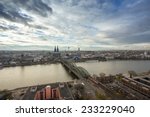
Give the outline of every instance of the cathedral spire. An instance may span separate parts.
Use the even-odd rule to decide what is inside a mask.
[[[55,45],[54,52],[58,51],[56,49],[56,47]]]
[[[57,45],[57,52],[59,52],[59,49]]]

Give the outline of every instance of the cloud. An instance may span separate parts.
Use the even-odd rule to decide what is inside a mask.
[[[1,33],[0,38],[0,48],[5,45],[5,49],[22,49],[28,49],[34,47],[34,49],[48,49],[55,45],[59,45],[65,50],[69,46],[75,50],[79,47],[84,50],[118,49],[119,44],[123,46],[119,49],[135,49],[133,48],[143,49],[144,46],[147,50],[148,48],[150,40],[150,13],[149,0],[104,0],[10,0],[0,0],[0,29]]]
[[[4,4],[0,3],[0,17],[3,18],[4,18],[11,21],[18,22],[26,23],[26,25],[28,21],[33,21],[30,19],[32,18],[27,15],[22,13],[21,13],[20,9],[15,8],[12,6],[8,5],[4,6]]]
[[[27,10],[31,11],[35,13],[39,13],[38,14],[43,16],[47,16],[47,15],[52,13],[52,8],[50,6],[49,7],[47,3],[41,0],[14,0],[18,5],[26,9]],[[48,3],[50,3],[49,1]]]

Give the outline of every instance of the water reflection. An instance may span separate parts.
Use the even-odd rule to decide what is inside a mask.
[[[51,64],[49,65],[35,65],[31,66],[17,67],[3,68],[5,69],[0,70],[0,89],[10,89],[20,87],[28,86],[32,85],[43,84],[53,82],[69,81],[73,79],[72,78],[66,71],[61,64]]]

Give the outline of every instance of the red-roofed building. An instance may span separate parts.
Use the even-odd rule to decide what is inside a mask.
[[[35,95],[34,99],[37,100],[51,100],[62,99],[59,88],[53,88],[52,90],[51,86],[46,86],[45,88],[39,91],[37,91],[37,93]]]

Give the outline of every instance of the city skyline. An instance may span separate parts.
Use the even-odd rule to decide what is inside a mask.
[[[2,0],[0,3],[0,50],[53,50],[55,45],[59,46],[61,50],[66,50],[70,47],[70,50],[75,50],[79,47],[83,50],[115,50],[119,49],[123,50],[126,49],[139,50],[143,49],[148,50],[150,49],[150,21],[150,6],[149,8],[150,0],[28,0],[24,1],[20,0]]]

